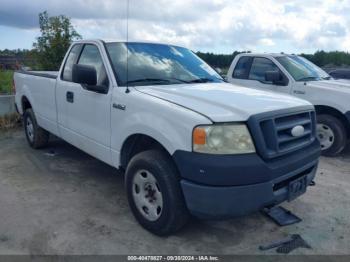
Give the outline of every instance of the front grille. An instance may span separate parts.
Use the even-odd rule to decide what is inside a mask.
[[[281,156],[288,153],[301,149],[311,144],[316,138],[316,121],[315,112],[310,110],[306,111],[294,113],[279,114],[272,116],[254,117],[250,122],[251,131],[260,134],[255,134],[255,141],[259,151],[263,157],[269,159]],[[301,126],[304,128],[304,132],[299,136],[292,136],[292,129],[297,126]]]

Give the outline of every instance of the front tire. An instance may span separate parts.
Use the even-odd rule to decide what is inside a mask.
[[[322,155],[332,157],[336,156],[343,151],[346,146],[347,142],[347,135],[345,127],[339,119],[331,115],[317,115],[317,136],[319,140],[321,145]]]
[[[49,139],[49,132],[41,128],[37,123],[33,110],[30,108],[25,111],[25,112],[23,116],[23,122],[26,136],[28,144],[33,148],[36,149],[42,148],[46,146],[47,146]]]
[[[146,229],[152,233],[161,236],[169,235],[179,230],[185,225],[188,220],[189,216],[185,203],[180,184],[178,173],[171,157],[162,151],[154,150],[150,150],[138,154],[132,158],[127,168],[125,183],[129,205],[137,221]]]

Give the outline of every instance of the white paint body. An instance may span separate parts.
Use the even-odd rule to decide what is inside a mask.
[[[282,55],[278,54],[258,54],[250,53],[248,54],[241,54],[236,56],[231,65],[227,75],[227,80],[232,84],[259,90],[269,91],[287,94],[307,100],[316,106],[327,106],[335,109],[344,114],[350,111],[350,81],[344,80],[329,80],[315,81],[301,82],[295,81],[293,77],[288,72],[275,58]],[[263,83],[257,80],[241,79],[233,78],[232,76],[237,63],[242,56],[259,57],[265,58],[271,60],[285,75],[288,78],[289,82],[287,86],[281,86]]]
[[[186,84],[159,86],[129,87],[130,93],[125,92],[127,88],[118,86],[102,42],[97,40],[79,42],[84,43],[90,43],[98,46],[104,62],[110,83],[108,94],[100,94],[83,89],[80,84],[68,82],[61,80],[61,67],[60,72],[45,72],[58,77],[55,79],[18,73],[14,76],[16,87],[16,102],[19,112],[23,113],[21,98],[26,97],[31,104],[39,125],[45,129],[91,155],[117,168],[120,166],[120,154],[123,144],[129,136],[136,134],[145,134],[156,140],[172,155],[176,150],[192,151],[192,132],[195,126],[217,122],[240,122],[245,121],[252,115],[265,112],[302,106],[313,106],[306,101],[289,96],[239,87],[234,88],[229,84]],[[74,92],[74,103],[67,103],[66,98],[67,91]],[[126,111],[114,109],[113,104],[120,104],[125,105]]]

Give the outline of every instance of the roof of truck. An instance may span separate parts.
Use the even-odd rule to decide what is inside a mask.
[[[294,56],[294,54],[277,53],[276,53],[242,53],[238,55],[243,56],[270,56],[275,57],[290,56]]]
[[[127,43],[125,42],[134,43],[140,43],[155,44],[159,44],[175,46],[182,47],[181,45],[170,43],[165,42],[161,42],[145,40],[129,40],[129,41],[118,39],[85,39],[81,40],[78,40],[74,42],[77,43],[92,42],[90,41],[95,42],[114,43]]]

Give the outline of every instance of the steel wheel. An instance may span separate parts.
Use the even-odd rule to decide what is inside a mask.
[[[32,120],[28,117],[26,120],[26,130],[28,138],[32,143],[34,140],[34,128]]]
[[[178,231],[185,225],[189,218],[189,215],[183,195],[181,187],[179,174],[171,156],[162,150],[147,150],[137,154],[132,158],[128,164],[125,176],[125,184],[128,201],[132,212],[138,222],[146,229],[152,233],[161,236],[166,236]]]
[[[326,150],[330,148],[331,148],[334,143],[335,137],[335,135],[333,131],[328,125],[322,124],[318,123],[320,124],[317,124],[317,136],[320,142],[322,151],[323,150]]]
[[[145,218],[150,221],[156,221],[161,216],[163,209],[163,197],[161,192],[157,181],[153,174],[148,171],[144,170],[139,170],[136,174],[133,179],[133,187],[132,191],[135,204],[139,211],[143,216]]]

